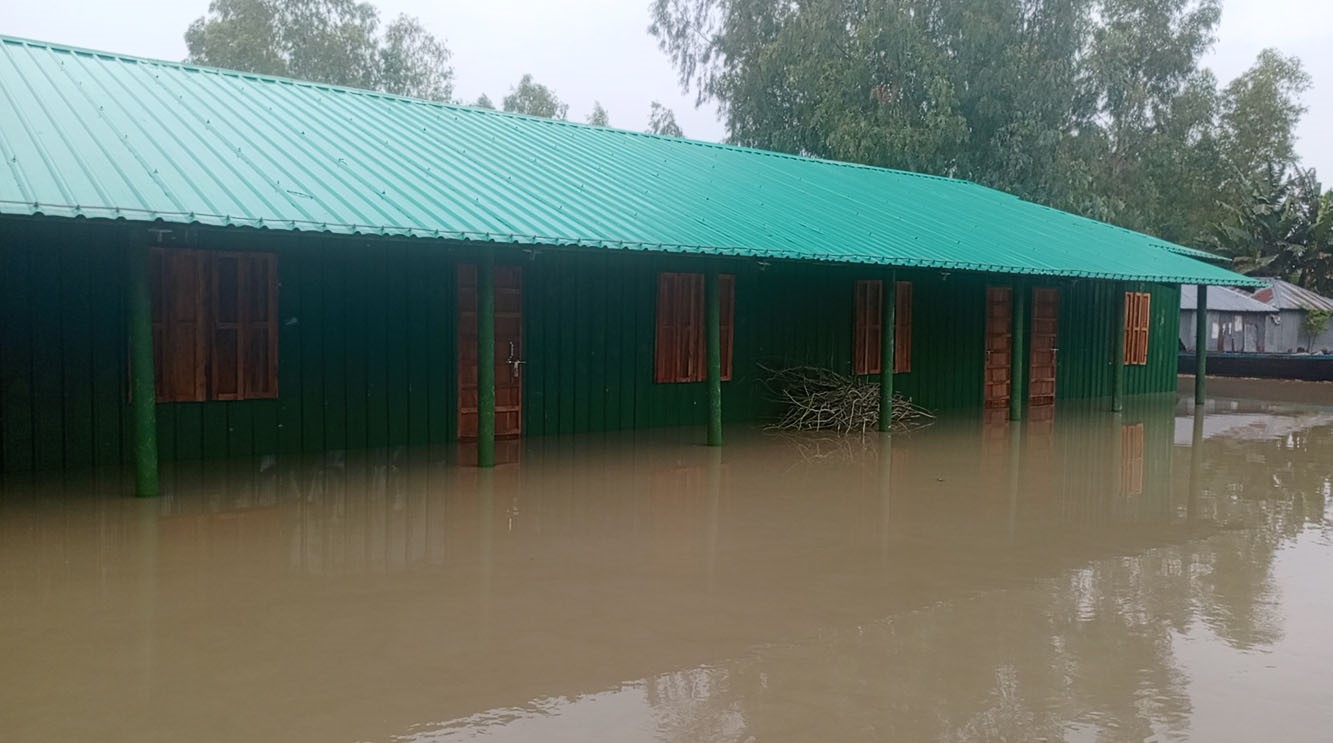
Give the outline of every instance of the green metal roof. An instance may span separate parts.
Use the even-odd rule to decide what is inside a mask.
[[[394,97],[370,92],[236,73],[0,37],[0,214],[103,218],[354,234],[399,235],[497,242],[697,253],[1094,278],[1216,284],[1250,284],[1254,281],[1182,254],[1190,249],[1034,204],[969,182]]]

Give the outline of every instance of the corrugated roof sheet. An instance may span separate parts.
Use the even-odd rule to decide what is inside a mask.
[[[1265,286],[1255,292],[1254,296],[1278,309],[1328,311],[1333,311],[1333,300],[1317,293],[1286,281],[1274,278],[1262,278]]]
[[[1159,240],[1034,204],[968,182],[407,99],[335,87],[201,68],[0,37],[0,87],[5,113],[0,114],[0,213],[141,220],[341,233],[423,236],[523,244],[570,245],[1180,283],[1245,284],[1249,279],[1163,248]]]
[[[1240,291],[1226,287],[1215,287],[1209,290],[1207,298],[1208,310],[1215,311],[1241,313],[1264,313],[1275,314],[1278,309]],[[1181,310],[1195,310],[1197,306],[1197,288],[1193,285],[1183,285],[1181,293]]]

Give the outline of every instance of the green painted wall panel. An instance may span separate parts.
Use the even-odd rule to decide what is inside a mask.
[[[288,349],[286,356],[280,355],[281,362],[278,369],[278,384],[279,394],[275,414],[275,451],[282,453],[293,453],[301,451],[303,427],[301,412],[303,401],[311,394],[301,385],[302,371],[307,365],[311,349],[306,341],[305,329],[292,320],[301,314],[303,290],[302,275],[294,269],[307,261],[307,238],[295,242],[292,252],[302,257],[296,261],[278,261],[279,283],[279,349]],[[284,394],[284,390],[301,390],[303,394]],[[315,360],[314,365],[323,365]]]
[[[456,262],[476,258],[471,246],[277,233],[202,230],[174,236],[179,244],[208,248],[274,250],[280,265],[279,399],[158,405],[163,461],[449,442],[456,438]],[[120,281],[125,245],[150,236],[129,226],[75,226],[37,220],[5,219],[0,221],[0,334],[0,466],[5,472],[87,466],[124,460],[127,425],[124,308]],[[657,274],[661,271],[702,271],[708,264],[698,257],[554,250],[531,253],[504,249],[499,262],[524,266],[525,430],[528,436],[705,423],[705,384],[657,384],[653,380]],[[726,421],[760,420],[775,413],[759,365],[818,365],[850,373],[854,281],[878,275],[875,269],[723,260],[719,270],[736,275],[734,378],[723,385]],[[933,410],[976,407],[982,394],[985,287],[1002,277],[900,270],[899,279],[913,281],[913,370],[898,376],[897,389]],[[1115,284],[1080,281],[1061,284],[1059,396],[1063,399],[1109,396]],[[1171,392],[1175,385],[1178,290],[1170,286],[1130,286],[1154,294],[1149,365],[1127,370],[1128,392]]]
[[[5,471],[30,470],[33,466],[33,398],[31,381],[32,365],[32,332],[30,291],[34,288],[31,276],[32,247],[28,231],[16,225],[0,222],[0,324],[0,466]]]
[[[112,243],[102,249],[87,252],[89,270],[102,279],[90,282],[90,302],[95,311],[92,316],[93,333],[91,354],[93,371],[92,388],[94,464],[99,466],[116,464],[121,461],[122,407],[120,403],[123,391],[121,371],[128,367],[127,344],[122,341],[123,333],[115,331],[115,322],[124,315],[124,253]]]
[[[50,277],[49,291],[37,290],[31,293],[32,311],[31,315],[33,344],[32,370],[34,466],[40,470],[61,468],[64,462],[63,407],[64,356],[60,347],[60,325],[62,294],[66,279],[61,273],[60,262],[62,250],[37,250],[32,257],[32,278],[41,287],[42,277]],[[70,349],[73,356],[81,349]]]
[[[1133,290],[1150,292],[1150,325],[1148,363],[1144,365],[1126,367],[1126,389],[1129,394],[1143,394],[1174,389],[1178,372],[1180,286],[1156,284],[1132,284]]]
[[[61,387],[63,404],[61,412],[63,441],[63,466],[70,469],[87,468],[93,465],[93,430],[92,405],[93,383],[92,358],[93,306],[90,300],[91,286],[95,279],[86,264],[79,261],[77,256],[68,251],[60,251],[61,291],[59,306],[60,340],[62,348],[77,349],[77,352],[63,354]],[[86,229],[78,229],[73,238],[82,243],[89,238]]]

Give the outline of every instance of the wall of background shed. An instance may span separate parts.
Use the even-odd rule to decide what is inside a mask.
[[[454,265],[475,255],[475,247],[428,242],[204,229],[190,232],[178,247],[277,251],[280,271],[279,397],[275,400],[162,404],[158,406],[160,451],[164,461],[444,443],[456,439],[455,294]],[[110,223],[0,218],[0,472],[69,469],[122,463],[129,454],[126,353],[124,246],[151,237],[140,228]],[[703,270],[708,264],[699,258],[592,251],[541,251],[535,254],[489,245],[500,259],[525,266],[525,433],[532,436],[704,423],[706,412],[705,384],[655,384],[652,380],[657,272]],[[721,260],[718,268],[736,275],[734,380],[724,383],[724,415],[732,422],[762,419],[774,413],[759,365],[819,365],[850,374],[854,281],[883,276],[881,269]],[[897,376],[897,388],[923,406],[939,410],[980,407],[982,384],[985,286],[1007,282],[1001,277],[899,270],[898,279],[913,281],[913,370]],[[1060,398],[1109,396],[1114,297],[1110,283],[1036,284],[1061,286]],[[1148,287],[1154,293],[1150,364],[1128,370],[1128,392],[1174,391],[1178,289]]]
[[[1282,310],[1278,315],[1280,322],[1276,325],[1270,319],[1267,324],[1268,334],[1268,351],[1278,353],[1296,353],[1299,347],[1314,353],[1323,353],[1325,349],[1333,351],[1333,322],[1321,332],[1312,338],[1305,328],[1305,312],[1298,310]]]

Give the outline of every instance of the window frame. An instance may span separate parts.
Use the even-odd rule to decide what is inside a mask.
[[[883,280],[857,280],[854,285],[853,357],[852,362],[853,375],[869,375],[882,373]],[[911,372],[912,322],[912,281],[895,281],[894,347],[894,374]]]
[[[705,283],[707,275],[697,272],[659,272],[657,280],[657,291],[654,344],[654,382],[661,384],[689,383],[707,381]],[[735,278],[733,274],[718,274],[722,381],[730,381],[733,375],[734,349]]]
[[[1126,291],[1124,297],[1124,352],[1122,360],[1123,364],[1129,366],[1142,366],[1148,364],[1151,323],[1151,296],[1150,292],[1134,291]]]
[[[152,311],[155,375],[155,398],[158,403],[226,401],[278,398],[279,275],[277,253],[152,247],[151,251]]]

